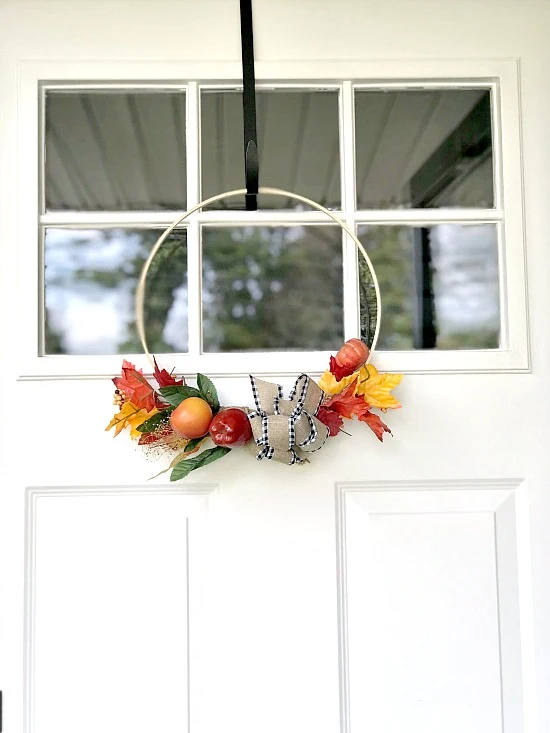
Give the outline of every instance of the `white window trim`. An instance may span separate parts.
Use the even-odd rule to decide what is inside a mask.
[[[383,370],[411,373],[530,372],[526,286],[525,246],[518,61],[513,59],[432,60],[281,62],[258,62],[255,69],[258,83],[292,86],[321,86],[342,88],[341,141],[344,164],[342,179],[342,216],[348,223],[365,222],[412,224],[446,222],[496,221],[499,237],[501,319],[504,341],[500,350],[376,352],[376,365]],[[429,87],[433,85],[490,86],[494,97],[494,158],[496,206],[494,210],[442,209],[421,211],[353,212],[355,184],[352,126],[353,83],[341,79],[356,80],[355,86]],[[122,356],[39,356],[39,322],[42,315],[42,258],[37,241],[36,212],[40,211],[39,172],[39,91],[41,84],[61,79],[66,83],[87,85],[122,80],[149,86],[154,82],[188,89],[187,124],[189,133],[199,131],[198,83],[189,79],[214,82],[222,88],[234,85],[241,75],[240,64],[232,62],[105,62],[21,61],[18,70],[18,215],[17,242],[18,312],[20,316],[17,368],[19,379],[103,377],[118,373]],[[318,375],[328,364],[328,352],[228,354],[199,354],[200,324],[197,318],[194,326],[190,322],[189,354],[159,355],[163,362],[187,375],[202,371],[214,376],[254,373],[281,376],[304,371]],[[81,224],[169,224],[178,212],[156,213],[76,214],[64,213],[42,215],[41,224]],[[326,221],[316,212],[295,215],[279,212],[219,212],[208,212],[208,220],[227,223],[252,222]],[[357,270],[353,243],[348,242],[344,250],[344,305],[357,302]],[[200,166],[198,150],[188,147],[188,207],[198,202]],[[200,286],[197,278],[189,277],[189,309],[200,306]],[[358,335],[358,320],[348,306],[346,311],[345,338]],[[190,253],[189,272],[200,272],[200,252]],[[125,355],[148,372],[150,367],[143,355]],[[198,214],[188,225],[197,228],[207,215]]]

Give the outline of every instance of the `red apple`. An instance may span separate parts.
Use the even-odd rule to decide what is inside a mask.
[[[214,443],[219,446],[230,447],[237,447],[245,445],[252,437],[252,432],[247,413],[239,408],[233,407],[220,410],[211,421],[209,428],[209,434]]]

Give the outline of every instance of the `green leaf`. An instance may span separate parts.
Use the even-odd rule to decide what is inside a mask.
[[[198,389],[184,385],[185,386],[173,386],[161,387],[159,391],[165,400],[174,407],[176,407],[184,400],[190,397],[200,397],[201,395]]]
[[[176,481],[186,477],[190,472],[215,461],[227,454],[230,450],[229,448],[217,446],[214,448],[208,449],[204,451],[196,457],[180,461],[173,469],[170,476],[170,481]]]
[[[171,413],[172,409],[168,409],[154,415],[150,418],[138,426],[137,427],[138,432],[145,433],[150,433],[155,431],[162,423],[167,422]]]
[[[197,383],[201,395],[210,405],[214,414],[218,412],[220,407],[218,396],[216,388],[210,379],[206,376],[199,373],[197,376]]]
[[[190,440],[188,444],[185,447],[183,452],[188,453],[192,451],[205,440],[205,439],[210,436],[204,436],[202,437]]]

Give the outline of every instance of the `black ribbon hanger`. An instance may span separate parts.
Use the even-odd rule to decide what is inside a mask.
[[[257,211],[257,199],[259,180],[259,163],[257,142],[255,80],[253,33],[252,12],[252,0],[240,0],[241,36],[243,77],[243,119],[246,188],[246,211]]]

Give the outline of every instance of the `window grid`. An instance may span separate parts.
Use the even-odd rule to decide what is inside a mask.
[[[473,224],[492,223],[497,224],[499,263],[504,263],[503,223],[498,90],[496,82],[465,82],[449,80],[444,82],[390,82],[358,83],[347,80],[340,83],[262,83],[257,85],[258,90],[288,89],[321,90],[338,90],[339,96],[340,174],[342,208],[334,212],[355,232],[360,224],[395,225],[429,225],[443,223]],[[405,89],[435,90],[481,88],[490,90],[492,115],[493,147],[494,208],[430,209],[385,209],[359,210],[356,204],[355,147],[355,117],[354,102],[356,90]],[[44,85],[41,89],[40,143],[40,249],[43,261],[44,234],[46,227],[135,227],[168,226],[182,211],[74,212],[70,211],[46,212],[44,187],[45,97],[49,90],[180,90],[185,92],[186,110],[187,209],[199,203],[201,195],[201,144],[200,95],[203,90],[233,90],[241,88],[236,83],[204,84],[198,81],[189,81],[184,84],[165,83],[67,84]],[[193,213],[186,221],[188,252],[188,307],[189,356],[197,357],[202,354],[201,241],[201,227],[205,224],[228,224],[235,225],[266,224],[295,225],[328,223],[326,216],[319,212],[268,210],[253,213],[237,210],[208,210]],[[359,275],[355,244],[342,230],[345,339],[359,334]],[[508,347],[506,301],[504,296],[501,300],[501,350]],[[44,354],[44,329],[45,319],[43,273],[41,268],[40,354]],[[504,268],[499,266],[499,275],[502,294],[505,286]]]

